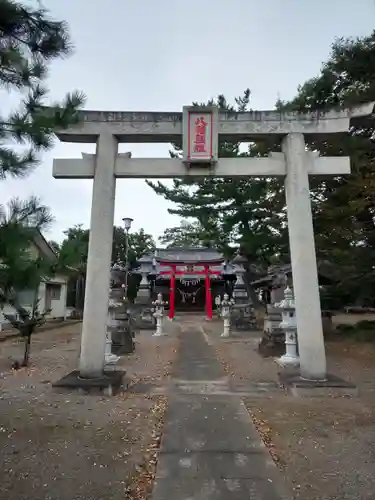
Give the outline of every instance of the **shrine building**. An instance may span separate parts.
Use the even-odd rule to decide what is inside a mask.
[[[244,259],[238,256],[230,262],[226,261],[223,255],[215,249],[207,248],[175,248],[171,249],[157,249],[152,253],[142,256],[138,261],[139,267],[133,272],[142,276],[140,287],[147,287],[150,291],[150,298],[155,299],[158,293],[162,293],[163,299],[168,302],[169,316],[173,320],[176,311],[206,311],[207,318],[211,319],[216,297],[219,295],[223,297],[224,293],[246,300],[248,296],[243,283],[243,275],[245,271],[243,265]]]

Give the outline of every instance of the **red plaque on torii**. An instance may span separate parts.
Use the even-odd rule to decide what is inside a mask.
[[[198,107],[191,106],[183,108],[183,144],[184,162],[188,165],[200,165],[198,164],[208,165],[216,163],[218,158],[218,110],[217,106]]]

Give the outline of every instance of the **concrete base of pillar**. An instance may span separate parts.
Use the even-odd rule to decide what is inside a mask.
[[[80,393],[97,395],[98,394],[104,394],[110,396],[114,395],[121,389],[126,391],[128,387],[128,383],[125,378],[126,371],[104,371],[102,377],[92,378],[81,378],[79,370],[75,370],[56,382],[52,384],[52,388],[66,390],[73,392],[75,391]]]
[[[279,358],[275,360],[277,364],[278,364],[283,367],[286,366],[293,366],[297,367],[300,365],[300,361],[298,357],[291,356],[287,354],[285,354]]]
[[[300,375],[298,369],[294,369],[289,368],[284,370],[279,373],[279,378],[280,382],[292,395],[300,397],[313,397],[336,396],[343,396],[347,395],[354,396],[358,395],[358,388],[354,385],[340,378],[333,375],[327,375],[326,380],[316,381],[303,379]]]
[[[223,333],[221,333],[220,337],[225,338],[229,338],[231,336],[231,332],[229,328],[226,328],[224,327]]]
[[[116,366],[120,358],[119,356],[112,354],[110,354],[105,356],[105,371],[111,372],[116,370]]]

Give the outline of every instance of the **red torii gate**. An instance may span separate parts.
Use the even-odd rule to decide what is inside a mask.
[[[175,268],[184,265],[183,263],[170,263],[166,261],[159,261],[160,267],[170,267],[170,269],[158,272],[161,275],[170,275],[170,298],[169,303],[170,307],[169,312],[169,318],[173,320],[175,312],[175,290],[176,276],[181,275],[204,275],[205,277],[206,310],[207,318],[211,320],[213,315],[212,304],[212,299],[210,275],[221,275],[222,271],[215,271],[210,269],[210,265],[220,265],[220,263],[192,263],[186,264],[187,270],[179,271]],[[202,271],[194,270],[194,265],[200,266],[204,268]],[[193,267],[190,271],[189,268]]]

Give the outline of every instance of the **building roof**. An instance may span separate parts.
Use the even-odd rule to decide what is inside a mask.
[[[50,244],[45,238],[38,228],[35,232],[34,240],[34,244],[37,248],[41,255],[55,265],[58,261],[58,256],[57,254]],[[65,266],[64,269],[56,272],[56,275],[65,276],[67,270],[72,271],[76,271],[78,270],[70,266]]]
[[[280,275],[292,275],[292,269],[291,263],[279,265],[270,266],[268,269],[268,274],[256,280],[251,282],[251,285],[256,287],[265,286],[276,283]],[[318,274],[319,282],[322,284],[333,282],[331,278],[325,267],[323,262],[318,262]]]
[[[145,262],[151,262],[155,259],[156,262],[175,263],[187,263],[185,264],[194,263],[222,263],[225,259],[223,255],[215,249],[194,247],[189,248],[179,247],[166,249],[158,248],[153,254],[149,254],[141,257],[138,262],[140,263]]]
[[[139,267],[131,271],[136,274],[144,272],[148,274],[159,275],[162,271],[171,270],[171,265],[174,264],[177,266],[177,270],[187,264],[198,266],[206,264],[210,264],[211,271],[219,271],[223,274],[232,275],[236,273],[238,267],[235,263],[227,262],[223,255],[215,249],[210,248],[192,247],[178,247],[166,249],[164,248],[159,248],[154,251],[144,255],[138,260]],[[191,279],[195,276],[189,272],[188,274]]]
[[[52,261],[57,260],[57,256],[55,252],[45,238],[38,228],[35,232],[34,241],[35,246],[36,246],[42,255]]]

